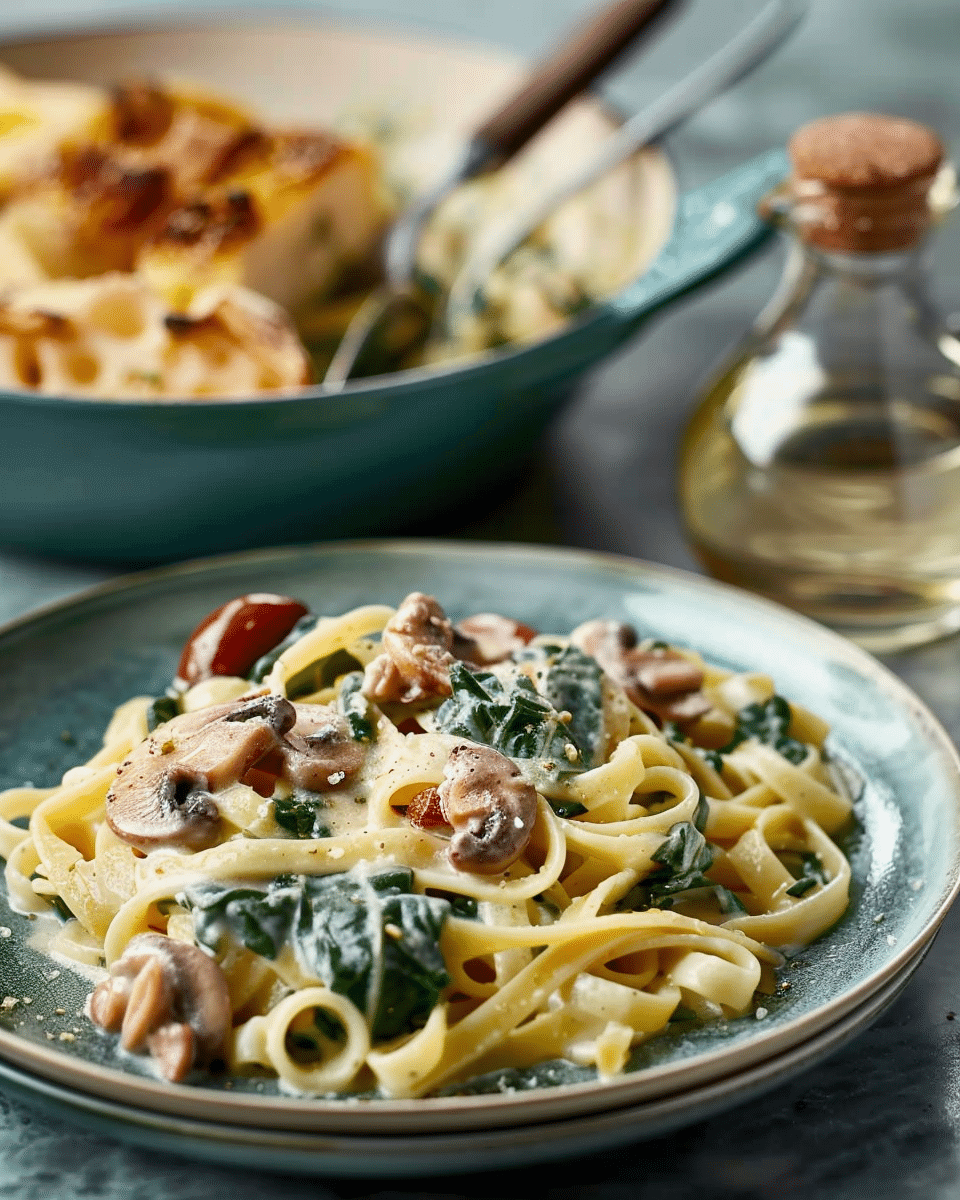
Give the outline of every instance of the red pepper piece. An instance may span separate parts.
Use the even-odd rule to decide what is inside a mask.
[[[309,610],[297,600],[275,594],[257,593],[235,598],[208,615],[196,628],[184,647],[177,673],[177,681],[189,686],[214,676],[246,676],[258,659],[279,644]]]
[[[430,787],[414,795],[407,808],[406,814],[411,823],[419,828],[427,830],[447,826],[448,822],[444,816],[438,791],[435,787]]]
[[[245,773],[240,782],[250,787],[261,796],[267,798],[272,797],[275,790],[278,778],[283,772],[283,759],[280,753],[272,750]]]

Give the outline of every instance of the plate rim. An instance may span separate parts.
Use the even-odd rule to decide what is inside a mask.
[[[960,849],[946,872],[930,914],[919,932],[889,955],[880,967],[825,1004],[733,1046],[712,1048],[685,1059],[675,1059],[610,1080],[560,1084],[518,1093],[409,1099],[377,1099],[360,1108],[356,1100],[241,1094],[194,1085],[178,1088],[134,1073],[94,1063],[27,1040],[0,1028],[0,1059],[26,1064],[48,1078],[77,1080],[80,1090],[121,1089],[139,1105],[149,1099],[154,1110],[169,1111],[213,1107],[232,1110],[242,1124],[259,1125],[272,1113],[275,1128],[292,1128],[291,1122],[329,1128],[356,1125],[358,1116],[368,1124],[407,1130],[432,1116],[436,1128],[537,1122],[543,1111],[579,1101],[581,1111],[600,1112],[669,1092],[676,1076],[683,1076],[685,1089],[724,1076],[732,1052],[741,1065],[759,1062],[816,1036],[879,990],[931,942],[960,889]],[[329,560],[364,553],[404,556],[425,555],[450,561],[502,556],[619,574],[625,583],[652,580],[709,596],[718,594],[824,641],[843,659],[857,665],[913,716],[923,736],[952,767],[954,831],[960,836],[960,754],[939,719],[905,682],[866,651],[831,630],[772,601],[693,572],[607,552],[531,543],[404,538],[367,538],[273,547],[200,558],[121,575],[49,602],[0,625],[0,655],[9,636],[56,619],[110,602],[120,607],[134,603],[137,592],[235,569],[255,571],[268,563],[295,562],[306,555]]]
[[[926,954],[926,946],[879,990],[812,1039],[715,1081],[624,1106],[516,1127],[453,1131],[437,1134],[352,1135],[325,1131],[260,1130],[263,1141],[250,1143],[250,1128],[144,1109],[54,1083],[0,1060],[0,1080],[25,1094],[24,1103],[52,1100],[60,1115],[138,1145],[174,1149],[190,1157],[222,1163],[221,1153],[241,1150],[241,1157],[226,1165],[265,1165],[290,1173],[379,1178],[513,1168],[607,1150],[617,1145],[654,1138],[754,1099],[810,1069],[866,1031],[903,993]],[[480,1162],[464,1162],[461,1142],[466,1134]],[[633,1117],[639,1127],[623,1128]],[[580,1140],[567,1142],[563,1134]]]

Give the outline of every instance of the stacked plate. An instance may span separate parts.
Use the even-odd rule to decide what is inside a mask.
[[[330,1174],[390,1176],[511,1166],[594,1150],[667,1130],[753,1096],[817,1061],[863,1029],[896,997],[922,958],[960,884],[960,763],[946,735],[919,700],[870,657],[842,639],[775,606],[698,578],[609,557],[523,547],[380,541],[263,552],[135,576],[36,614],[0,632],[0,784],[47,783],[92,751],[113,708],[132,693],[157,692],[172,675],[182,643],[199,618],[234,594],[268,590],[295,595],[331,613],[370,601],[395,603],[412,589],[434,593],[451,612],[503,610],[541,629],[565,630],[598,613],[625,620],[672,643],[692,645],[721,666],[772,674],[781,690],[831,723],[830,751],[864,783],[856,807],[857,827],[844,843],[854,873],[849,910],[829,933],[789,961],[789,987],[749,1017],[666,1033],[642,1046],[627,1074],[605,1083],[557,1067],[526,1078],[502,1076],[490,1092],[411,1101],[293,1099],[263,1081],[230,1079],[215,1086],[167,1086],[146,1075],[132,1056],[122,1060],[80,1013],[90,983],[45,958],[26,919],[0,908],[2,927],[8,930],[0,967],[0,1085],[60,1113],[130,1140],[222,1162]],[[62,742],[67,729],[79,744]]]

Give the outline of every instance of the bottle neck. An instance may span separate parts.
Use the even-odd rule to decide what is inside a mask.
[[[853,253],[824,249],[794,236],[789,257],[788,266],[801,273],[812,271],[822,275],[830,275],[862,287],[873,287],[901,283],[905,285],[915,284],[926,277],[927,271],[925,251],[926,243],[922,241],[911,247],[894,252],[872,253]]]
[[[754,325],[754,335],[765,336],[797,319],[810,303],[816,302],[816,307],[844,311],[871,309],[878,303],[892,303],[903,311],[905,319],[928,331],[940,322],[929,296],[926,244],[922,243],[897,252],[871,253],[852,253],[824,249],[806,242],[791,231],[783,274],[778,288]]]

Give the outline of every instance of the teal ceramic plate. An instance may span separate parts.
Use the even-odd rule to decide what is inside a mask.
[[[866,781],[857,805],[858,827],[846,845],[854,875],[850,909],[835,929],[792,961],[789,992],[768,1004],[764,1020],[748,1017],[658,1037],[641,1048],[631,1072],[603,1084],[576,1072],[546,1071],[529,1080],[504,1080],[489,1093],[411,1101],[302,1100],[281,1096],[263,1080],[175,1087],[158,1083],[136,1059],[115,1057],[113,1040],[100,1035],[78,1014],[89,984],[30,948],[31,924],[0,906],[0,925],[12,932],[0,945],[0,995],[19,998],[15,1007],[0,1010],[0,1057],[34,1075],[113,1101],[182,1118],[266,1129],[366,1136],[479,1130],[564,1119],[684,1095],[743,1073],[782,1054],[797,1052],[869,1002],[923,953],[957,890],[960,877],[960,770],[954,748],[931,714],[902,683],[855,646],[778,607],[708,581],[623,559],[531,546],[466,545],[394,541],[338,544],[262,552],[188,565],[129,578],[38,613],[0,631],[0,784],[54,784],[62,771],[91,755],[114,707],[132,694],[160,692],[174,672],[183,642],[202,615],[236,594],[263,589],[299,596],[319,612],[339,612],[365,601],[397,602],[414,588],[434,593],[454,617],[495,608],[541,629],[564,632],[592,615],[621,619],[674,643],[692,645],[721,666],[770,672],[783,694],[810,707],[832,723],[831,750]]]
[[[864,1003],[823,1032],[802,1045],[721,1080],[666,1097],[596,1114],[581,1114],[565,1120],[503,1129],[370,1137],[297,1131],[259,1131],[252,1136],[249,1127],[186,1118],[136,1108],[59,1085],[0,1062],[0,1086],[45,1110],[101,1132],[162,1152],[173,1152],[216,1163],[303,1174],[375,1177],[452,1174],[525,1166],[577,1156],[660,1135],[760,1095],[815,1065],[864,1030],[897,998],[922,957],[921,953]]]

